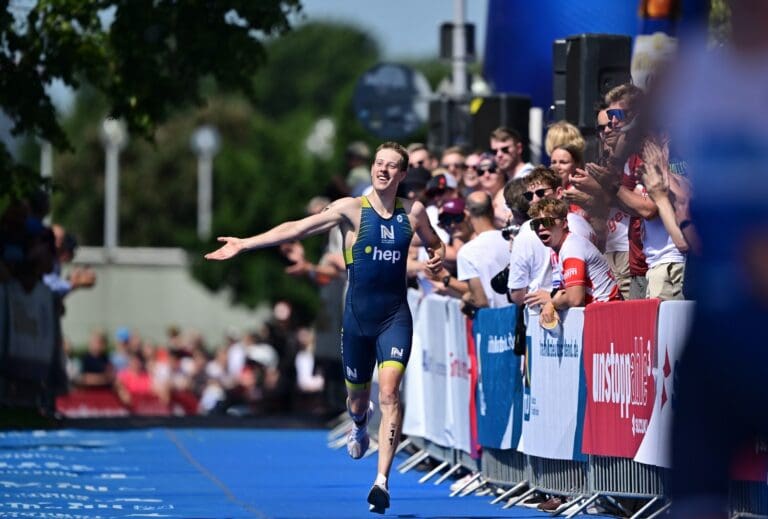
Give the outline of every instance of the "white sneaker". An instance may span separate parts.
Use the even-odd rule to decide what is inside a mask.
[[[384,514],[386,509],[390,507],[390,498],[388,490],[383,485],[374,484],[369,493],[367,500],[370,506],[369,511],[380,514]]]
[[[362,458],[368,449],[370,442],[367,426],[373,413],[373,403],[370,401],[364,424],[359,426],[353,422],[352,430],[349,433],[346,440],[348,453],[353,459],[358,459]]]

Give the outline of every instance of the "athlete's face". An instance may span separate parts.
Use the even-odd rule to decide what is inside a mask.
[[[382,149],[376,155],[373,163],[371,167],[371,174],[373,187],[380,190],[385,189],[392,185],[397,185],[405,176],[406,172],[400,169],[402,157],[395,151],[391,149]]]

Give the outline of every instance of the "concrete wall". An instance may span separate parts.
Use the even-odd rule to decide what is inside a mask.
[[[64,335],[76,346],[85,344],[91,331],[98,328],[106,330],[111,338],[118,327],[125,326],[152,341],[164,341],[168,325],[178,325],[183,331],[196,330],[203,334],[210,347],[219,343],[228,329],[243,331],[257,326],[270,316],[270,309],[265,307],[254,310],[240,305],[232,305],[227,292],[211,293],[190,276],[185,251],[178,249],[118,248],[108,261],[102,248],[80,247],[73,265],[88,265],[96,271],[97,281],[93,288],[77,290],[65,298],[66,312],[62,322]]]

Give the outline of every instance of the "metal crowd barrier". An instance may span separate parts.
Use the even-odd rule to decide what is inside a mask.
[[[735,481],[730,484],[729,500],[730,510],[730,514],[732,518],[743,517],[768,517],[768,484],[765,482],[755,482]]]

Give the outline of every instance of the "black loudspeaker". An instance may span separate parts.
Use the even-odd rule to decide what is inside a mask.
[[[566,83],[567,43],[565,39],[558,39],[553,42],[553,98],[552,113],[550,114],[551,122],[565,120],[566,116]]]
[[[429,105],[429,122],[427,147],[433,151],[438,153],[447,147],[457,145],[463,146],[471,150],[477,149],[486,150],[490,147],[490,133],[501,125],[514,129],[521,135],[523,142],[523,159],[529,161],[529,114],[531,106],[531,97],[512,94],[496,94],[491,96],[474,98],[468,101],[458,101],[444,98],[431,101]]]
[[[513,129],[519,133],[523,142],[523,157],[524,161],[529,161],[529,123],[531,104],[531,97],[514,94],[496,94],[491,96],[473,99],[470,106],[472,117],[472,130],[470,142],[473,148],[486,149],[490,148],[490,135],[496,128],[503,126]]]
[[[621,35],[590,34],[582,34],[565,38],[565,119],[581,128],[594,128],[597,106],[605,94],[614,87],[631,81],[631,37]],[[562,62],[555,61],[555,84],[559,83],[556,75],[562,71]],[[556,40],[554,47],[554,55],[562,57],[563,51]],[[563,89],[553,91],[556,102]]]
[[[456,145],[469,146],[470,120],[467,103],[443,97],[429,102],[427,147],[433,152],[439,154],[445,148]]]

